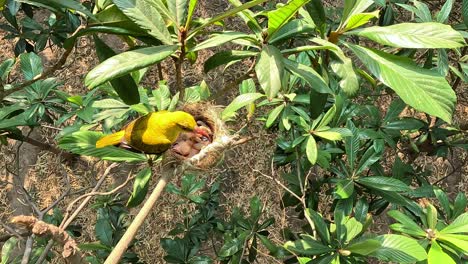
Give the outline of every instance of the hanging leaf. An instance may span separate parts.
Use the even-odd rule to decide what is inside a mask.
[[[106,60],[97,66],[87,74],[85,81],[85,85],[91,89],[105,82],[121,76],[136,70],[141,69],[161,61],[175,52],[178,47],[177,45],[173,45],[169,46],[160,46],[138,49],[121,53]]]
[[[439,117],[450,124],[456,98],[456,96],[453,90],[444,77],[440,75],[437,71],[421,68],[417,66],[409,59],[385,53],[374,49],[366,48],[351,44],[348,45],[357,56],[376,77],[386,85],[391,88],[402,98],[404,102],[418,110]]]
[[[163,19],[155,6],[151,0],[113,0],[113,3],[127,16],[134,22],[142,28],[147,30],[149,35],[150,35],[161,41],[164,44],[169,45],[173,44],[170,34]]]
[[[222,120],[225,120],[233,117],[234,116],[236,111],[241,108],[248,105],[258,99],[264,96],[263,94],[257,93],[245,93],[247,94],[242,94],[237,97],[226,107],[222,113]]]
[[[465,42],[463,36],[458,32],[448,25],[432,22],[426,23],[402,23],[384,27],[374,26],[348,32],[347,34],[362,36],[368,38],[381,44],[394,47],[411,48],[456,48],[465,46]]]
[[[291,19],[296,12],[305,4],[311,0],[291,0],[286,5],[282,6],[275,10],[268,12],[268,35],[267,40],[277,31]]]
[[[315,164],[317,160],[318,150],[316,142],[313,136],[309,136],[306,145],[306,155],[310,163],[313,165]]]
[[[255,66],[255,71],[259,82],[261,87],[267,96],[270,100],[274,98],[281,89],[281,80],[283,73],[284,68],[283,63],[281,52],[276,47],[269,45],[265,45],[260,54],[256,65]]]
[[[149,183],[149,181],[151,177],[151,168],[145,168],[136,175],[135,180],[133,186],[133,190],[130,197],[126,204],[129,208],[138,206],[145,198],[148,191]]]

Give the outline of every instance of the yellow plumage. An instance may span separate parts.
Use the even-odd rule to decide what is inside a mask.
[[[97,141],[95,146],[98,148],[120,144],[125,144],[135,149],[148,154],[161,154],[171,147],[171,145],[175,142],[182,131],[193,131],[196,126],[196,122],[193,116],[183,111],[170,112],[165,111],[156,112],[150,113],[131,122],[122,130],[110,135],[107,135]]]

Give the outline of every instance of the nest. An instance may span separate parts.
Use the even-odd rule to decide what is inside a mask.
[[[219,117],[222,109],[220,107],[207,103],[197,103],[184,105],[180,110],[190,113],[196,120],[199,128],[203,129],[207,135],[197,135],[193,133],[181,133],[178,139],[167,152],[166,159],[172,161],[185,165],[188,169],[206,169],[211,168],[218,164],[223,158],[224,150],[229,146],[232,141],[227,129]]]

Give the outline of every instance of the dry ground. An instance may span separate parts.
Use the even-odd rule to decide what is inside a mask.
[[[23,184],[41,209],[54,201],[66,188],[64,173],[70,176],[71,195],[58,205],[62,209],[72,200],[93,186],[108,163],[90,160],[86,166],[78,164],[70,166],[62,164],[57,157],[25,143],[18,150],[19,144],[12,141],[8,147],[1,146],[0,167],[0,222],[6,223],[12,215],[28,213],[32,211],[27,204],[17,199],[24,197],[13,192],[11,182]],[[258,170],[265,174],[271,175],[271,156],[275,147],[275,133],[264,130],[262,122],[254,121],[248,128],[248,134],[256,136],[255,140],[231,150],[226,155],[223,164],[215,169],[199,174],[211,184],[216,178],[222,181],[222,211],[227,217],[234,207],[247,208],[251,196],[258,195],[265,204],[265,215],[274,216],[276,220],[271,237],[280,244],[283,240],[280,234],[281,229],[294,223],[299,226],[295,213],[283,210],[280,205],[282,190],[279,186],[254,170]],[[159,244],[159,239],[167,234],[183,216],[179,213],[182,207],[176,204],[176,196],[167,193],[160,200],[138,235],[138,254],[145,263],[162,263],[163,252]],[[468,166],[466,165],[467,153],[457,151],[446,160],[420,155],[414,160],[414,164],[424,169],[433,171],[433,181],[447,177],[442,183],[453,193],[460,191],[466,192],[468,184]],[[82,38],[75,52],[57,76],[64,83],[62,89],[72,94],[82,94],[86,91],[82,81],[85,74],[97,64],[91,41],[87,38]],[[229,82],[238,77],[249,67],[248,63],[234,68],[227,72],[215,71],[207,75],[202,73],[202,63],[192,66],[185,64],[185,84],[189,86],[205,79],[213,90],[219,89]],[[83,235],[79,238],[79,242],[95,241],[94,231],[96,212],[88,207],[78,216],[77,223],[83,226]],[[457,90],[459,100],[456,110],[454,122],[460,124],[467,123],[468,105],[466,95],[466,84],[461,84]],[[228,6],[224,0],[200,1],[201,6],[199,15],[206,17],[226,10]],[[131,167],[125,166],[115,171],[103,189],[110,189],[124,179]],[[3,39],[3,32],[0,32],[0,61],[12,57],[13,41]],[[53,129],[42,128],[30,136],[53,143],[53,136],[57,133]],[[158,79],[156,69],[151,69],[143,83],[152,88]],[[48,50],[42,54],[45,64],[50,64],[57,55],[57,50]],[[173,68],[170,63],[163,64],[164,76],[171,82]],[[15,178],[11,172],[15,172],[15,158],[19,158],[20,171]],[[235,91],[221,99],[216,103],[224,104],[235,95]],[[200,54],[199,62],[207,58],[215,52],[211,50]],[[379,225],[389,220],[382,218],[377,221],[375,230],[385,232]],[[260,257],[259,263],[274,263],[269,257]],[[232,28],[239,27],[235,20],[229,19],[227,25]],[[233,129],[242,126],[243,120],[233,125]],[[392,155],[389,155],[388,164],[392,164]],[[131,215],[137,214],[138,209],[133,209]],[[125,47],[117,44],[115,48],[121,49]],[[388,99],[382,98],[382,105]],[[120,43],[115,40],[108,43]],[[0,234],[5,231],[0,227]]]

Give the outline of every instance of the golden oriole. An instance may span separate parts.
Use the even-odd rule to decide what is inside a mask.
[[[161,154],[170,148],[172,144],[176,141],[181,132],[186,131],[194,132],[198,134],[205,135],[205,131],[197,128],[197,124],[193,116],[188,113],[181,111],[170,112],[168,111],[160,111],[150,113],[131,122],[122,130],[112,134],[104,136],[96,142],[96,147],[99,148],[115,145],[122,144],[147,154]]]

